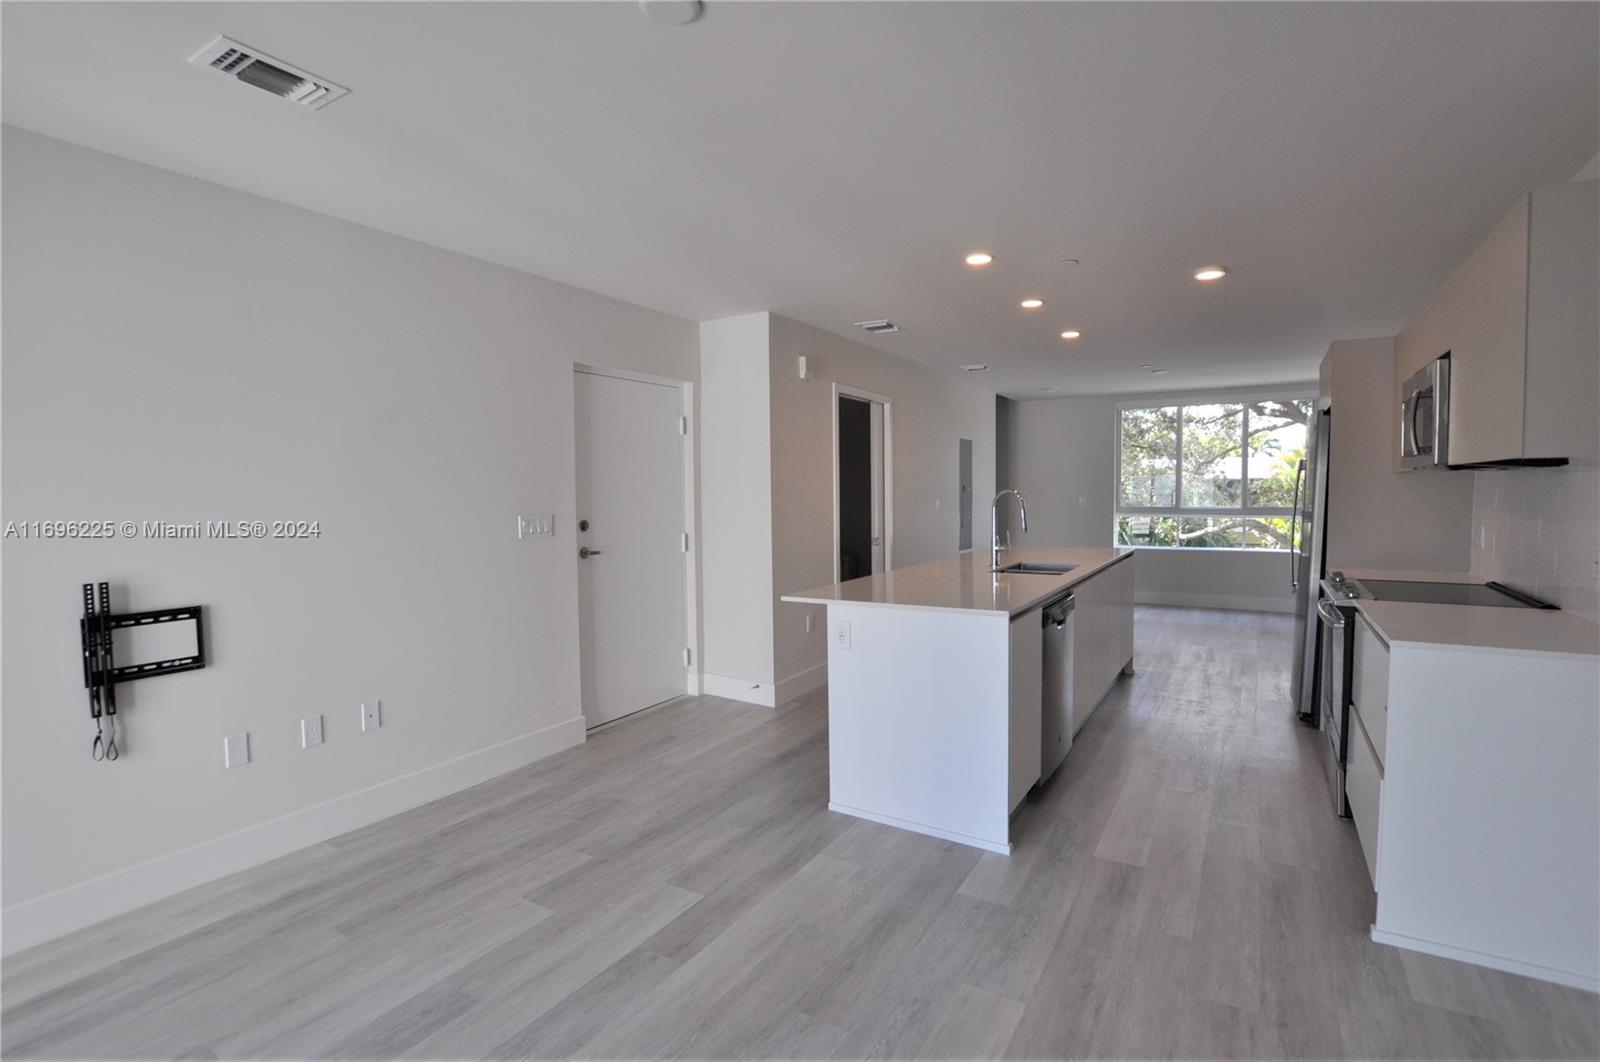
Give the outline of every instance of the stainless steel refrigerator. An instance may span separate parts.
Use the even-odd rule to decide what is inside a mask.
[[[1291,528],[1291,583],[1296,595],[1295,614],[1294,660],[1290,687],[1300,719],[1313,727],[1320,725],[1316,685],[1318,673],[1318,622],[1316,612],[1321,580],[1325,572],[1326,527],[1331,419],[1330,410],[1318,410],[1307,433],[1308,447],[1297,480]]]

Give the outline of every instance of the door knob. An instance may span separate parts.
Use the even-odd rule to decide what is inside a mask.
[[[587,559],[591,557],[600,555],[603,551],[598,549],[592,549],[586,546],[580,548],[579,553],[580,559]]]

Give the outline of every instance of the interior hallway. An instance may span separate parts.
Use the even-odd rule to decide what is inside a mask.
[[[1020,846],[1010,859],[828,813],[825,689],[774,711],[707,697],[683,699],[593,735],[586,744],[494,781],[5,961],[4,1046],[6,1057],[900,1057],[1224,1056],[1596,1057],[1600,1048],[1595,996],[1373,944],[1366,935],[1374,901],[1354,831],[1332,817],[1315,735],[1294,723],[1286,691],[1292,621],[1287,616],[1141,607],[1136,621],[1138,675],[1122,681],[1083,731],[1062,771],[1022,809]]]

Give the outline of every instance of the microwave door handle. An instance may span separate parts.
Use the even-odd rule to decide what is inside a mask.
[[[1291,524],[1289,530],[1289,553],[1291,564],[1291,589],[1298,591],[1298,555],[1296,547],[1296,528],[1300,514],[1301,488],[1305,470],[1305,460],[1300,460],[1297,465],[1291,513]]]
[[[1411,392],[1404,397],[1402,408],[1402,455],[1406,457],[1418,456],[1415,427],[1416,407],[1416,392]]]

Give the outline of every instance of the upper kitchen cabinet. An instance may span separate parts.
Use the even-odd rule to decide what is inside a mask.
[[[1404,382],[1435,358],[1450,354],[1447,460],[1452,467],[1508,465],[1600,457],[1600,436],[1593,401],[1600,384],[1600,183],[1592,180],[1539,189],[1522,199],[1397,336],[1394,381],[1398,412]],[[1394,463],[1400,469],[1400,416],[1394,416]]]

